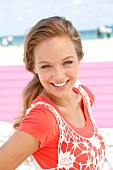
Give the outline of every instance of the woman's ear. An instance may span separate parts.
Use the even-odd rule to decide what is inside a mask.
[[[37,73],[37,72],[35,68],[34,67],[33,71],[36,75]]]
[[[80,65],[81,61],[82,60],[78,60],[78,65]]]

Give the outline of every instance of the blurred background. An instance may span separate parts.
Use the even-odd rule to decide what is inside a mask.
[[[23,37],[28,29],[33,25],[39,20],[45,17],[47,17],[57,15],[64,16],[68,19],[72,21],[76,28],[80,31],[82,39],[96,39],[97,37],[97,31],[98,27],[101,27],[101,31],[105,31],[104,26],[107,26],[113,28],[112,10],[113,2],[112,0],[97,0],[93,1],[87,0],[56,0],[58,1],[52,0],[47,0],[43,1],[39,0],[23,0],[25,1],[19,0],[21,1],[15,0],[3,0],[5,1],[0,0],[0,21],[1,25],[0,30],[0,37],[11,36],[16,36],[16,37],[12,43],[15,44],[19,44],[23,43]],[[107,33],[102,36],[107,37]],[[111,33],[111,36],[113,36],[113,33]],[[19,35],[18,40],[17,39],[17,35],[18,37]]]

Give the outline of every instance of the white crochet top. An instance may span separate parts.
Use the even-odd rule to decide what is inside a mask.
[[[61,116],[56,110],[54,107],[49,104],[42,101],[40,101],[36,103],[31,105],[31,109],[30,107],[27,111],[27,113],[37,105],[43,105],[51,110],[52,112],[56,117],[57,118],[60,131],[60,136],[58,146],[58,162],[57,167],[53,168],[49,168],[55,170],[61,169],[66,170],[102,170],[104,160],[105,156],[105,142],[98,129],[92,116],[91,108],[90,99],[86,91],[80,86],[78,88],[82,94],[85,100],[90,117],[93,124],[94,130],[92,137],[88,138],[86,138],[80,135],[73,130]],[[42,169],[38,163],[33,159],[33,162],[35,166],[36,170]],[[86,161],[81,162],[79,161],[82,156],[86,158]],[[66,149],[65,147],[65,152],[63,152],[62,147],[65,143]],[[79,150],[79,154],[76,155],[76,150]],[[68,147],[71,142],[71,147],[72,148]]]

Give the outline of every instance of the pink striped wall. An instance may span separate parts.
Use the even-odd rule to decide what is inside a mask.
[[[81,84],[85,85],[94,93],[95,97],[95,102],[92,109],[93,111],[93,115],[97,123],[100,127],[113,127],[113,62],[93,62],[91,63],[82,63],[80,66],[79,78],[81,83]]]
[[[24,66],[0,66],[0,120],[1,120],[13,123],[13,118],[14,118],[20,113],[21,109],[21,94],[24,87],[30,79],[32,76],[29,72],[25,71]]]
[[[113,62],[101,62],[95,63],[97,62],[91,63],[81,63],[79,70],[79,79],[81,83],[82,84],[87,86],[95,95],[95,103],[93,107],[93,115],[99,127],[113,127]],[[22,90],[32,76],[29,72],[25,71],[24,66],[0,66],[0,120],[1,120],[13,123],[13,118],[16,117],[21,110],[21,94]]]

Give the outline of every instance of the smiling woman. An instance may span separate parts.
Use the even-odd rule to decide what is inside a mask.
[[[32,28],[27,35],[24,46],[24,61],[26,69],[33,73],[34,75],[33,79],[28,83],[23,92],[23,107],[22,114],[17,118],[17,122],[15,122],[14,127],[17,131],[11,137],[0,149],[0,169],[5,170],[12,170],[16,168],[30,156],[35,164],[35,169],[52,169],[75,170],[73,169],[84,170],[100,170],[102,169],[105,156],[105,150],[106,144],[92,116],[91,108],[94,102],[94,96],[88,88],[82,85],[74,86],[77,81],[78,77],[79,64],[83,57],[82,45],[80,35],[71,22],[65,18],[57,16],[46,18],[40,21],[34,26]]]

